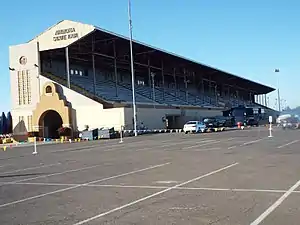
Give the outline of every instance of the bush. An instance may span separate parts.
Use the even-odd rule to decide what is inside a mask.
[[[39,136],[39,132],[28,132],[28,137],[38,137]]]

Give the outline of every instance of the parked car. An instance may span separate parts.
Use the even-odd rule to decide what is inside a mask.
[[[281,125],[283,129],[288,129],[286,128],[293,129],[299,129],[300,127],[300,123],[299,119],[295,117],[290,117],[292,118],[289,118],[282,120],[280,125]]]
[[[209,118],[205,118],[203,121],[203,122],[206,126],[206,127],[210,129],[214,128],[218,128],[220,124],[219,123],[217,119],[213,117]]]
[[[259,126],[259,121],[253,118],[250,118],[246,120],[244,124],[247,126]]]
[[[188,122],[184,125],[183,132],[184,130],[185,134],[189,133],[193,133],[206,132],[207,129],[205,124],[200,121],[190,121]]]
[[[221,127],[233,127],[235,125],[235,121],[234,117],[230,117],[218,116],[220,117],[216,117],[216,119],[218,122],[218,126]]]

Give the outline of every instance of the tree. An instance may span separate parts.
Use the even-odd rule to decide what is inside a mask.
[[[2,112],[2,117],[1,115],[2,119],[1,120],[1,124],[2,134],[7,134],[7,120],[4,112]]]
[[[0,116],[0,134],[3,134],[2,121],[2,116]]]
[[[13,133],[12,128],[12,119],[11,112],[8,112],[7,115],[7,133],[9,134]]]

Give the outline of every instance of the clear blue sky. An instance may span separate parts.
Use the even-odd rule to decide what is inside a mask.
[[[245,1],[235,0],[218,1],[196,0],[132,0],[132,9],[134,38],[141,41],[193,59],[198,61],[271,86],[276,87],[275,67],[280,69],[280,86],[282,97],[292,107],[300,105],[300,99],[299,77],[300,67],[299,59],[300,53],[300,33],[299,26],[300,16],[299,12],[300,2],[295,0],[286,1],[262,0]],[[46,2],[35,0],[25,1],[5,1],[0,10],[0,78],[1,84],[0,93],[1,97],[0,111],[8,111],[10,106],[8,46],[23,43],[27,41],[57,22],[64,19],[68,19],[96,25],[103,28],[128,36],[127,5],[127,0],[87,0],[83,1],[65,0],[53,0]],[[270,97],[270,105],[274,107],[275,92]]]

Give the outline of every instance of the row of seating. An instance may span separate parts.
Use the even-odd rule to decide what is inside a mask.
[[[219,106],[225,106],[228,101],[230,102],[232,106],[237,106],[243,104],[243,101],[236,99],[227,99],[220,97],[216,98],[206,93],[202,93],[198,90],[191,88],[187,91],[173,88],[165,87],[154,87],[154,97],[153,94],[153,87],[145,85],[139,85],[135,84],[136,102],[138,103],[172,105],[178,106],[185,105],[208,107]],[[91,94],[95,94],[99,97],[107,101],[122,102],[132,102],[132,88],[131,84],[130,79],[121,82],[119,81],[116,85],[116,81],[105,79],[104,75],[98,74],[96,78],[96,84],[95,89],[93,78],[86,76],[71,76],[71,83],[82,88]],[[65,79],[64,75],[59,77]]]
[[[96,79],[96,85],[95,87],[96,95],[101,97],[105,100],[110,101],[131,102],[132,102],[132,93],[130,89],[117,85],[117,89],[115,82],[114,82],[107,80],[106,81],[102,80]],[[84,88],[88,91],[92,93],[94,93],[94,81],[92,80],[88,77],[75,76],[71,78],[71,82]],[[136,95],[136,100],[137,102],[146,103],[152,103],[151,99],[144,97],[145,96]]]

